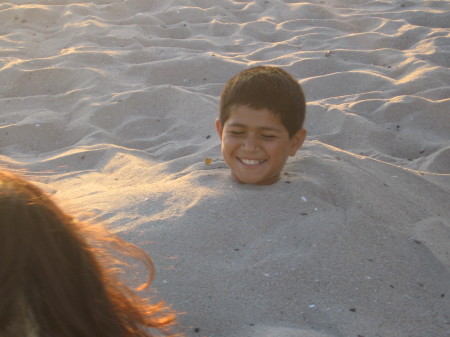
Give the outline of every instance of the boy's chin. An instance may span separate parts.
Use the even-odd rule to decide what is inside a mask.
[[[279,175],[271,177],[258,178],[246,177],[240,177],[232,173],[232,177],[237,183],[244,184],[250,184],[263,186],[266,185],[271,185],[279,181],[280,177]]]

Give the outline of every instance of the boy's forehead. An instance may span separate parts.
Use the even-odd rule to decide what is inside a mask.
[[[230,126],[245,127],[256,127],[264,129],[281,131],[285,131],[286,128],[282,122],[281,117],[266,108],[260,109],[255,109],[248,106],[240,105],[231,108],[229,116],[224,125]]]

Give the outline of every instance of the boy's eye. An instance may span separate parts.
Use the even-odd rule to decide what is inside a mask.
[[[264,134],[261,136],[265,139],[272,139],[276,137],[275,135],[264,135]]]
[[[233,130],[228,132],[233,135],[241,135],[245,133],[243,131],[239,131]]]

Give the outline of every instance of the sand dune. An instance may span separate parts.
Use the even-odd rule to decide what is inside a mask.
[[[450,327],[450,2],[446,1],[382,1],[356,0],[290,1],[172,0],[60,1],[9,1],[0,5],[0,166],[26,173],[68,207],[94,214],[97,220],[105,220],[122,236],[146,249],[155,260],[157,271],[155,286],[160,297],[182,312],[181,321],[187,336],[279,337],[448,336]],[[294,75],[303,86],[308,103],[306,126],[309,135],[303,148],[288,163],[281,181],[270,186],[239,185],[232,181],[222,157],[214,126],[218,108],[218,97],[225,82],[238,71],[254,65],[278,65]]]

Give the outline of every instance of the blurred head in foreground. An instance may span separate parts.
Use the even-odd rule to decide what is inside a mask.
[[[249,183],[261,185],[273,184],[277,181],[288,157],[293,156],[302,145],[306,136],[306,131],[303,127],[306,107],[304,94],[298,82],[288,73],[280,68],[268,66],[259,66],[241,71],[227,82],[222,92],[220,102],[220,115],[216,122],[216,126],[222,145],[222,153],[225,161],[230,168],[233,178],[240,183]]]
[[[49,197],[33,184],[10,173],[0,170],[0,336],[5,337],[21,336],[34,337],[144,337],[170,335],[169,331],[175,322],[175,315],[166,309],[162,303],[152,305],[145,299],[140,297],[119,280],[117,273],[118,265],[126,266],[117,259],[117,254],[137,259],[145,265],[149,273],[149,279],[141,288],[149,287],[153,277],[153,267],[151,259],[141,250],[99,227],[79,222],[59,208]]]

